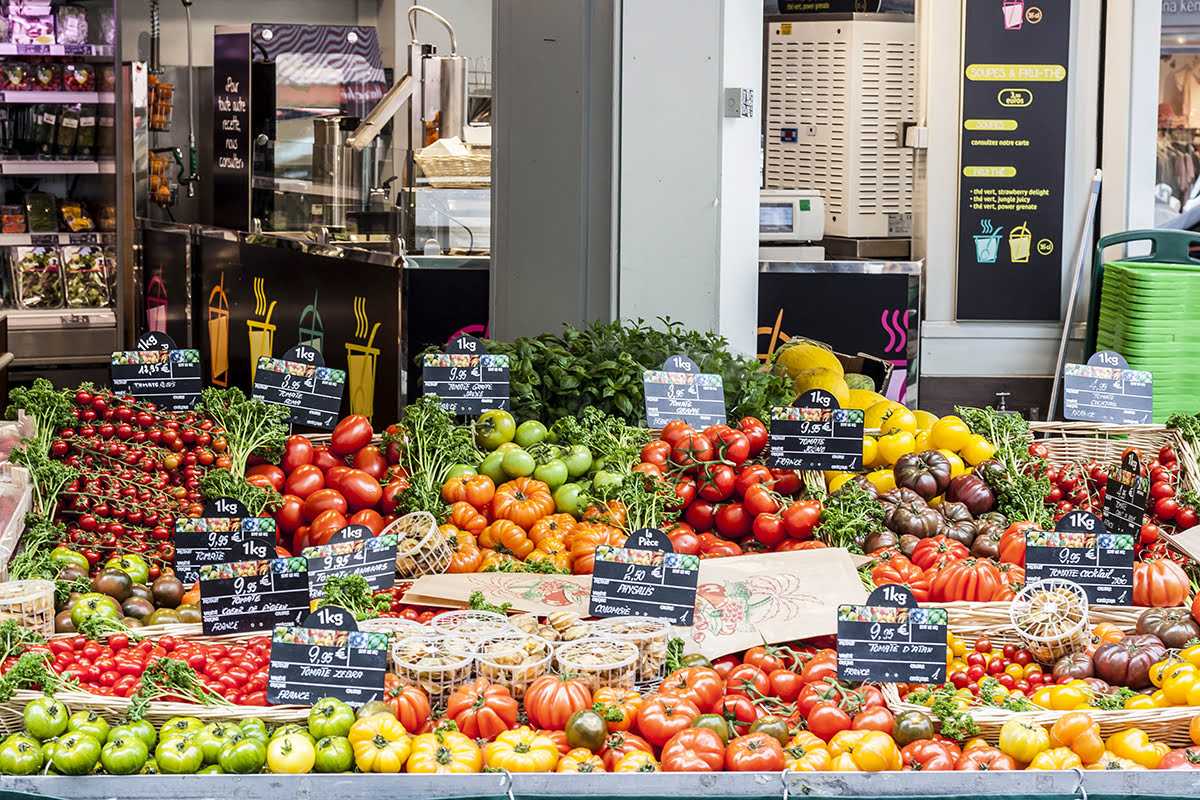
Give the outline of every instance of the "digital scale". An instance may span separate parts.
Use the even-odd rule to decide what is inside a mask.
[[[820,192],[803,189],[761,189],[760,194],[759,214],[760,222],[759,238],[760,244],[759,260],[774,261],[823,261],[825,257],[824,247],[807,244],[819,241],[824,237],[825,219],[825,205]]]

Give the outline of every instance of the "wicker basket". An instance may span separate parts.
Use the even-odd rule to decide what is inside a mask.
[[[421,168],[431,186],[438,188],[482,187],[491,185],[491,159],[490,148],[464,156],[433,155],[420,152],[414,154],[414,159]]]
[[[21,626],[30,628],[47,637],[54,635],[55,625],[55,583],[48,580],[24,580],[14,582],[0,583],[0,619],[15,618]]]
[[[454,553],[452,546],[438,527],[436,519],[429,512],[417,511],[403,516],[391,523],[382,533],[395,533],[399,537],[396,561],[397,566],[396,573],[402,578],[413,578],[444,573],[450,564]]]
[[[948,628],[951,633],[964,639],[987,638],[998,644],[1011,644],[1022,646],[1023,642],[1013,627],[1010,617],[1010,601],[980,603],[959,602],[951,603],[923,603],[922,607],[946,609],[948,614]],[[1089,629],[1103,623],[1110,623],[1130,634],[1135,632],[1137,620],[1146,608],[1140,607],[1097,605],[1093,604],[1088,607]]]
[[[1200,492],[1200,467],[1197,463],[1196,452],[1182,437],[1177,429],[1168,428],[1160,424],[1128,425],[1100,424],[1081,422],[1032,422],[1030,426],[1031,434],[1050,450],[1050,460],[1054,462],[1095,460],[1104,465],[1119,464],[1124,450],[1131,447],[1139,448],[1148,460],[1153,458],[1164,445],[1171,445],[1178,457],[1180,465],[1180,486]]]

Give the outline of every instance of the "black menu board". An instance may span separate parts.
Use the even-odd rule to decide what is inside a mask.
[[[352,614],[341,608],[332,606],[319,609],[297,626],[279,625],[273,631],[267,693],[268,703],[276,704],[312,705],[324,697],[335,697],[355,707],[382,698],[388,655],[388,635],[383,632],[360,632]]]
[[[1025,576],[1027,585],[1051,578],[1069,581],[1083,588],[1090,604],[1113,605],[1132,605],[1132,595],[1135,536],[1108,532],[1099,517],[1089,511],[1077,510],[1064,515],[1057,523],[1054,531],[1028,530],[1026,534]]]
[[[254,374],[252,395],[266,402],[284,406],[289,409],[289,423],[313,428],[330,430],[337,424],[346,382],[346,371],[326,367],[322,354],[314,348],[298,344],[280,358],[260,357]]]
[[[201,615],[204,635],[213,635],[269,630],[280,624],[297,623],[309,612],[310,604],[306,558],[291,557],[200,566]]]
[[[398,535],[394,533],[386,533],[374,538],[370,529],[362,525],[352,525],[343,528],[332,535],[326,544],[305,548],[301,553],[308,561],[310,596],[313,600],[322,597],[324,584],[332,576],[360,575],[367,580],[373,592],[391,589],[395,584]]]
[[[796,400],[798,407],[771,408],[768,464],[773,468],[806,470],[855,471],[862,468],[864,436],[864,411],[857,409],[841,409],[837,400],[830,392],[818,389],[807,392]]]
[[[190,585],[199,579],[200,569],[204,564],[220,564],[267,559],[275,554],[276,522],[272,518],[256,517],[191,517],[177,519],[175,525],[175,572],[185,584]]]
[[[651,428],[663,428],[673,420],[682,420],[698,430],[713,425],[726,424],[725,398],[722,375],[703,373],[691,359],[681,354],[668,358],[661,370],[644,370],[643,380],[647,425]]]
[[[1063,395],[1064,399],[1063,418],[1081,421],[1129,425],[1151,423],[1153,419],[1153,375],[1148,371],[1130,369],[1124,357],[1114,351],[1099,351],[1090,357],[1086,365],[1068,363],[1064,365]]]
[[[959,163],[958,261],[956,319],[961,320],[1060,320],[1063,265],[1071,254],[1063,235],[1069,61],[1071,45],[1071,3],[1061,0],[964,0],[961,97],[962,124]]]
[[[1128,535],[1139,538],[1147,504],[1150,481],[1148,477],[1142,474],[1142,465],[1138,454],[1132,450],[1128,450],[1123,456],[1120,467],[1109,476],[1106,483],[1103,510],[1103,518],[1106,529],[1111,533]]]
[[[111,356],[111,373],[114,392],[118,394],[130,394],[143,403],[153,402],[161,410],[186,410],[194,406],[203,388],[198,350],[191,349],[177,349],[173,340],[164,333],[152,331],[141,336],[136,343],[137,349],[132,351],[114,351]]]
[[[680,626],[692,626],[699,572],[699,556],[676,554],[669,538],[662,531],[646,528],[631,534],[623,547],[600,545],[596,551],[589,607],[590,616],[597,617],[639,616],[667,619]]]
[[[918,607],[912,592],[905,586],[888,584],[877,588],[869,595],[866,606],[845,605],[839,606],[837,638],[838,678],[843,681],[862,681],[931,684],[941,684],[946,677],[947,610],[938,608],[930,609]]]
[[[487,354],[481,341],[475,337],[463,334],[450,341],[445,354],[425,354],[423,364],[423,394],[437,396],[447,411],[462,415],[478,415],[488,410],[497,409],[507,410],[510,406],[509,356]]]

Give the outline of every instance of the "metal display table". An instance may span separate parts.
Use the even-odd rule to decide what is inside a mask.
[[[311,800],[315,798],[412,800],[461,797],[503,799],[533,796],[596,796],[642,798],[659,795],[687,798],[717,797],[796,798],[807,796],[863,798],[1002,795],[1036,797],[1042,800],[1128,796],[1194,797],[1198,779],[1189,771],[1061,771],[1053,772],[789,773],[787,794],[780,773],[577,775],[541,774],[515,775],[510,784],[506,775],[313,775],[72,777],[0,778],[0,791],[26,792],[74,800],[121,798],[125,800],[188,800],[236,798],[240,800]]]

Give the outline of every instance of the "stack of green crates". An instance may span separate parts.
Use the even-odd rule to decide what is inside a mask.
[[[1150,371],[1153,375],[1154,397],[1154,421],[1161,422],[1175,412],[1196,413],[1200,408],[1200,266],[1149,262],[1111,262],[1104,268],[1095,349],[1115,351],[1125,357],[1131,368]]]

